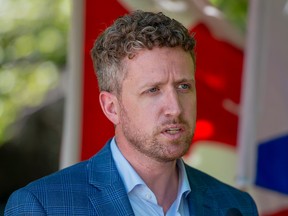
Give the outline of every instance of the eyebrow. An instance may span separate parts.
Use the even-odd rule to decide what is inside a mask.
[[[156,82],[158,81],[154,82],[153,79],[151,82],[149,81],[141,86],[140,85],[140,89],[141,89],[153,86],[160,86],[164,83],[160,81]],[[177,81],[177,80],[173,83],[176,84],[182,83],[184,82],[195,83],[195,79],[194,78],[190,79],[183,78],[183,79]]]
[[[180,80],[175,82],[175,83],[179,84],[178,83],[186,82],[190,82],[195,83],[195,79],[193,79],[195,78],[189,79],[184,78]]]

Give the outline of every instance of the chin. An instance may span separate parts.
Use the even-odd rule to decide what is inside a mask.
[[[162,159],[168,162],[168,161],[172,161],[182,158],[188,151],[189,147],[187,148],[183,148],[180,152],[179,149],[176,151],[169,151],[169,153],[166,153],[168,154],[162,156]]]

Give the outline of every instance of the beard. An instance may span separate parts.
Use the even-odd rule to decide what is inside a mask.
[[[135,149],[146,156],[157,161],[162,162],[170,162],[180,158],[187,153],[191,144],[194,133],[194,127],[189,127],[188,123],[181,119],[169,119],[161,123],[159,127],[154,128],[151,134],[144,132],[138,127],[133,122],[125,108],[121,105],[121,114],[122,130],[125,137],[131,147]],[[175,140],[164,140],[162,133],[164,126],[171,124],[181,124],[185,129],[185,133],[179,138]]]

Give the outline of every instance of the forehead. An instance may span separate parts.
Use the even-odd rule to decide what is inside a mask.
[[[131,79],[140,76],[139,78],[142,79],[146,78],[149,79],[155,78],[160,76],[161,77],[165,75],[173,75],[174,77],[183,76],[190,77],[194,77],[194,62],[190,53],[185,51],[180,47],[176,47],[172,48],[168,47],[164,47],[162,48],[153,48],[152,50],[144,49],[140,51],[131,59],[125,58],[123,62],[125,66],[126,74],[125,78]]]

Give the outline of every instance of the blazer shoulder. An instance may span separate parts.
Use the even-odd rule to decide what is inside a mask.
[[[36,215],[46,214],[55,215],[72,215],[78,213],[82,215],[90,215],[93,210],[92,204],[90,199],[99,201],[102,194],[96,183],[99,179],[108,179],[106,178],[111,172],[108,159],[110,154],[108,144],[103,149],[88,160],[81,162],[34,181],[24,187],[17,190],[11,195],[6,206],[6,215],[30,214],[32,212],[38,213]]]
[[[13,193],[10,197],[5,208],[4,216],[25,215],[46,215],[44,208],[42,206],[38,200],[36,196],[35,196],[30,192],[24,188],[21,188]]]
[[[87,178],[87,162],[85,161],[59,171],[34,181],[24,187],[19,189],[11,194],[5,208],[5,216],[16,215],[35,215],[60,214],[63,212],[72,211],[82,208],[81,206],[87,206],[87,193],[89,185]],[[77,204],[69,207],[70,204],[75,202],[77,199]]]
[[[29,184],[25,187],[28,190],[33,190],[31,191],[38,190],[36,191],[41,190],[40,188],[52,186],[54,187],[58,185],[61,186],[64,182],[67,186],[67,184],[71,184],[75,183],[79,184],[88,182],[87,181],[87,161],[84,161],[63,169],[51,174],[34,181]]]
[[[54,188],[58,186],[63,188],[63,185],[79,185],[88,184],[88,179],[90,174],[98,170],[93,169],[101,169],[109,164],[106,159],[107,155],[111,154],[109,151],[109,145],[106,144],[100,151],[89,159],[75,164],[46,176],[32,182],[25,187],[27,190],[36,191],[44,191],[40,188],[50,187],[54,187]],[[100,168],[94,166],[100,164],[101,164]]]
[[[240,209],[244,212],[249,212],[248,215],[258,215],[256,206],[255,202],[251,196],[246,192],[240,190],[221,181],[215,178],[208,174],[189,166],[185,164],[185,166],[192,192],[193,189],[200,190],[205,193],[205,194],[216,202],[218,207],[225,209],[234,207]],[[253,214],[250,213],[253,212]]]
[[[186,164],[185,165],[185,166],[187,174],[190,184],[192,184],[192,186],[196,185],[204,190],[207,190],[212,192],[215,191],[219,190],[221,191],[225,190],[238,193],[243,193],[240,190],[223,182],[208,174],[204,172],[194,168]]]

